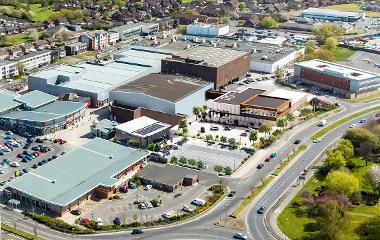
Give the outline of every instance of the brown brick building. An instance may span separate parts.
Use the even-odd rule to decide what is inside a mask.
[[[161,70],[162,73],[178,74],[186,74],[201,78],[204,80],[214,83],[214,88],[217,89],[231,82],[239,79],[246,75],[250,68],[250,53],[231,49],[198,46],[176,54],[171,58],[162,59]]]

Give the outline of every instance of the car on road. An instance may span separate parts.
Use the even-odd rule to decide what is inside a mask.
[[[365,119],[361,119],[359,122],[360,123],[365,123],[367,121]]]
[[[74,209],[76,210],[72,210],[70,213],[76,216],[79,216],[81,213],[82,212],[78,209]]]
[[[270,156],[266,157],[265,162],[269,162],[269,161],[273,159],[271,158],[273,157]]]
[[[298,139],[294,141],[294,144],[299,144],[301,141]]]
[[[317,143],[321,142],[321,139],[317,138],[319,139],[315,139],[314,138],[313,143]]]
[[[271,158],[275,158],[277,156],[277,152],[272,152],[270,156]]]
[[[191,203],[192,204],[196,206],[203,206],[205,204],[205,200],[197,198],[196,198],[192,200]]]
[[[230,191],[228,195],[228,197],[234,197],[236,195],[236,191]]]
[[[265,166],[263,165],[265,164],[261,163],[257,165],[257,169],[261,169],[261,168]]]
[[[13,162],[9,165],[12,167],[18,167],[21,165],[17,162]]]
[[[143,234],[143,230],[139,228],[140,229],[133,229],[131,233],[132,234]]]
[[[355,128],[356,126],[356,124],[352,124],[351,123],[350,128]]]
[[[143,209],[142,210],[147,208],[146,204],[145,203],[141,203],[138,205],[139,209]]]
[[[261,206],[257,211],[258,214],[263,214],[265,210],[265,207],[263,206]]]
[[[242,233],[238,232],[239,233],[235,233],[233,237],[235,239],[246,240],[247,238],[247,236]]]

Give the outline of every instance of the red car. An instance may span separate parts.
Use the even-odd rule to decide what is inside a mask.
[[[272,158],[273,157],[269,156],[264,160],[267,162],[269,162]]]

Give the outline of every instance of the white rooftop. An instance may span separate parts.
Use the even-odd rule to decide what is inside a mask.
[[[370,72],[359,69],[346,66],[317,59],[314,60],[306,61],[299,63],[296,64],[303,67],[309,68],[315,71],[323,72],[323,73],[340,77],[348,79],[357,81],[380,77],[380,75],[375,73]]]
[[[153,135],[165,129],[170,127],[170,125],[165,123],[160,122],[151,118],[144,116],[143,116],[127,122],[126,122],[115,127],[117,130],[139,137],[145,138],[145,137]]]
[[[308,94],[304,92],[292,91],[293,90],[280,89],[276,89],[274,90],[269,92],[264,94],[264,95],[273,97],[286,98],[290,99],[292,105],[296,103],[307,96]]]
[[[340,17],[357,17],[361,15],[361,13],[357,12],[352,12],[335,10],[329,9],[313,8],[309,8],[302,11],[302,14],[321,15],[326,15]]]

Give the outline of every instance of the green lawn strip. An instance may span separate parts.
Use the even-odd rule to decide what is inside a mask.
[[[303,144],[298,147],[290,154],[289,153],[288,159],[284,161],[277,167],[273,173],[274,175],[278,175],[290,162],[291,161],[295,158],[298,154],[307,149],[307,145]]]
[[[239,216],[245,208],[251,204],[252,202],[263,189],[271,182],[274,177],[272,176],[267,177],[260,186],[251,191],[251,194],[244,199],[240,204],[229,216],[235,218]]]
[[[320,138],[329,132],[338,127],[341,125],[342,125],[353,119],[371,112],[373,111],[380,110],[380,106],[375,107],[371,108],[370,108],[353,114],[343,118],[325,127],[316,133],[311,137],[312,140]]]
[[[379,12],[369,11],[365,11],[360,8],[363,5],[355,4],[341,4],[337,5],[333,5],[324,7],[321,8],[336,10],[344,11],[359,12],[365,12],[365,15],[368,17],[376,17],[374,18],[380,17],[380,13]]]
[[[6,231],[22,237],[27,239],[34,240],[42,240],[42,238],[38,237],[35,236],[31,234],[18,229],[2,223],[0,228]]]
[[[338,47],[336,48],[331,50],[335,57],[337,61],[342,61],[346,60],[350,57],[355,53],[355,51],[347,48]]]

